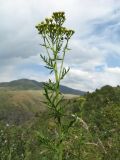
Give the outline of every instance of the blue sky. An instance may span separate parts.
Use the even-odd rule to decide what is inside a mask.
[[[42,21],[45,17],[49,17],[54,11],[65,11],[67,20],[65,25],[69,28],[75,29],[75,34],[71,40],[69,45],[71,49],[70,53],[66,55],[65,66],[70,66],[71,70],[65,79],[61,83],[70,87],[82,90],[88,91],[92,91],[103,86],[107,84],[113,86],[120,85],[120,0],[56,0],[43,0],[0,0],[0,19],[1,23],[0,30],[0,82],[6,81],[10,81],[16,79],[23,78],[27,78],[34,79],[40,81],[46,81],[49,77],[53,79],[55,78],[51,75],[51,77],[41,61],[39,54],[45,52],[40,46],[41,40],[35,28],[35,25]]]

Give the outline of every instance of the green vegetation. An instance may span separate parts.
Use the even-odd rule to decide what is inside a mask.
[[[107,160],[107,159],[112,160],[114,159],[117,160],[120,158],[120,138],[119,134],[120,128],[120,87],[112,88],[114,87],[108,86],[104,86],[106,87],[102,87],[101,90],[96,90],[96,92],[91,94],[86,95],[86,102],[84,106],[85,108],[83,115],[84,115],[86,121],[90,127],[91,132],[94,137],[97,138],[102,145],[100,146],[102,147],[104,152],[103,157],[102,159]]]
[[[74,124],[74,128],[71,128],[67,137],[67,141],[65,141],[64,158],[66,160],[119,160],[120,154],[120,138],[119,134],[120,118],[120,87],[114,87],[106,86],[98,90],[94,91],[96,92],[86,94],[84,97],[76,97],[64,99],[65,110],[66,114],[73,114],[83,118],[85,122],[80,119],[77,123]],[[0,116],[3,112],[3,107],[6,112],[12,110],[14,114],[10,117],[9,116],[9,112],[6,117],[2,118],[1,116],[0,127],[0,152],[1,160],[9,160],[7,159],[16,160],[53,160],[54,153],[44,146],[42,142],[41,135],[51,137],[54,135],[55,129],[55,125],[54,121],[51,117],[49,110],[44,105],[41,101],[44,99],[40,92],[36,91],[15,91],[14,96],[20,97],[20,94],[24,96],[29,95],[27,99],[29,105],[25,104],[24,103],[23,99],[16,98],[8,99],[13,96],[12,90],[9,94],[5,91],[0,94]],[[26,116],[30,112],[32,116],[30,114],[29,119],[23,118],[21,123],[16,123],[15,115],[19,120],[22,114],[17,114],[19,107],[23,107],[23,111]],[[74,120],[74,117],[68,117],[63,121],[66,123],[70,122],[67,120]],[[35,106],[31,103],[34,98]],[[10,103],[17,103],[16,107]],[[45,129],[48,128],[49,132],[47,134]],[[9,125],[8,117],[11,123]],[[25,112],[24,105],[27,109]],[[10,120],[11,117],[14,119]]]

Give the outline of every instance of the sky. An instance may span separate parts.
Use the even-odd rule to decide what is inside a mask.
[[[105,85],[109,85],[113,86],[120,85],[120,0],[53,0],[0,0],[0,82],[5,82],[17,79],[26,78],[32,79],[40,81],[46,81],[50,78],[53,78],[51,74],[49,77],[49,72],[44,68],[44,64],[40,58],[40,54],[43,50],[40,45],[39,45],[41,41],[40,36],[34,26],[44,20],[44,18],[51,16],[53,12],[58,11],[64,11],[66,15],[66,19],[65,27],[75,30],[75,34],[71,39],[69,45],[71,49],[70,53],[66,53],[65,66],[70,66],[70,72],[66,77],[61,83],[66,86],[85,91],[92,91]]]

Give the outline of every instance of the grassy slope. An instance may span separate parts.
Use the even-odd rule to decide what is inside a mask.
[[[46,107],[44,103],[41,101],[44,101],[43,91],[33,90],[18,90],[13,91],[7,90],[0,90],[0,120],[5,122],[10,123],[20,124],[27,121],[28,120],[30,120],[36,116],[40,113],[41,113],[45,112],[47,108]],[[70,99],[76,97],[75,95],[67,94],[65,95],[65,99]]]
[[[36,113],[40,112],[44,112],[46,108],[42,102],[41,101],[43,100],[43,96],[41,91],[30,91],[32,90],[26,91],[5,91],[1,90],[0,93],[0,119],[3,120],[4,120],[10,123],[14,122],[17,123],[22,123],[23,121],[31,119]]]

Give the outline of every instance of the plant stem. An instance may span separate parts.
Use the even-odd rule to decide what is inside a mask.
[[[62,160],[63,154],[62,138],[62,130],[61,121],[61,117],[60,115],[57,119],[58,127],[58,133],[59,137],[58,142],[58,160]],[[57,61],[55,63],[55,73],[56,87],[56,95],[59,94],[60,90],[60,85],[59,87],[60,80],[58,74]],[[58,98],[56,101],[56,103],[58,99],[59,101],[59,95]]]
[[[63,69],[63,65],[65,56],[65,54],[68,44],[68,40],[67,42],[64,49],[63,54],[61,66],[60,68],[59,79],[61,78],[61,74]]]
[[[59,154],[58,152],[59,156],[58,154],[58,160],[62,160],[63,154],[63,150],[62,137],[62,131],[61,124],[59,124],[58,128],[59,126]]]

